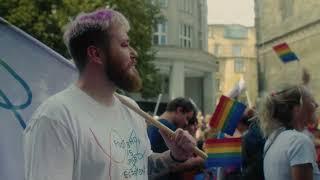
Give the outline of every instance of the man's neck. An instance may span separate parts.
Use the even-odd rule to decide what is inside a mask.
[[[305,125],[301,119],[303,118],[295,118],[293,121],[293,128],[298,131],[303,131],[305,127]]]
[[[99,76],[94,74],[91,74],[90,76],[83,74],[85,75],[80,75],[80,77],[76,84],[77,88],[78,87],[88,95],[98,102],[107,106],[112,104],[114,99],[113,100],[113,95],[116,89],[116,87],[113,82],[109,81],[111,80],[106,80],[103,76]]]
[[[160,119],[164,119],[168,121],[169,121],[169,122],[174,124],[173,120],[174,118],[172,113],[168,112],[164,112],[159,118]]]

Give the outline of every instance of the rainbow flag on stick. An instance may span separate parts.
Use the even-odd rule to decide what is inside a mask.
[[[295,60],[299,60],[295,53],[290,49],[287,43],[282,43],[273,47],[274,50],[282,61],[282,62],[287,63]]]
[[[221,132],[226,133],[230,135],[233,135],[238,123],[242,116],[244,111],[245,111],[246,107],[245,105],[226,96],[222,95],[220,98],[219,102],[213,115],[211,118],[210,123],[209,122],[210,127],[221,131]]]
[[[228,167],[230,166],[237,167],[241,166],[241,138],[225,138],[223,139],[206,139],[204,149],[207,154],[208,154],[208,158],[206,161],[206,167]]]

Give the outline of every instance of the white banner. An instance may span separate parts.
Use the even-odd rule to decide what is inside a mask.
[[[24,180],[24,168],[22,138],[22,134],[27,122],[34,111],[45,99],[69,86],[77,77],[77,72],[73,65],[61,56],[46,46],[20,30],[10,25],[0,18],[0,180]]]

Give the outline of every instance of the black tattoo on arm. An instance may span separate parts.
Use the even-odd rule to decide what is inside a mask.
[[[148,175],[151,180],[158,177],[166,174],[170,172],[170,169],[177,166],[180,163],[173,160],[170,155],[170,151],[167,151],[163,153],[155,153],[151,154],[148,158]]]

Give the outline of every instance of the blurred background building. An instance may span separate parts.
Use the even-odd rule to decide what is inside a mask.
[[[310,85],[318,101],[320,98],[320,87],[319,64],[320,66],[319,55],[317,49],[320,42],[320,11],[318,10],[320,7],[320,1],[316,0],[310,0],[306,3],[305,1],[287,0],[273,0],[263,1],[255,0],[255,12],[256,16],[255,20],[257,31],[258,63],[260,79],[259,89],[261,92],[266,91],[271,91],[278,87],[280,84],[287,83],[301,83],[301,67],[306,67],[312,75],[312,80]],[[283,42],[286,42],[299,58],[299,62],[295,61],[284,65],[279,59],[273,50],[272,47]]]
[[[199,109],[205,113],[212,113],[215,103],[215,81],[216,77],[215,70],[215,57],[207,52],[207,0],[157,0],[161,7],[161,11],[164,18],[156,24],[154,28],[153,41],[154,49],[157,51],[155,65],[159,69],[162,76],[162,95],[160,108],[158,114],[162,112],[166,102],[180,96],[190,98],[195,102]],[[154,108],[157,98],[146,100],[135,96],[135,98],[143,109]]]
[[[216,85],[216,101],[222,94],[226,95],[240,80],[242,77],[245,82],[248,97],[246,96],[246,92],[243,92],[238,99],[243,102],[248,103],[248,98],[252,105],[254,105],[256,101],[258,93],[257,63],[256,56],[256,33],[254,27],[247,27],[242,25],[234,24],[227,25],[221,24],[214,24],[212,25],[208,25],[208,51],[217,57],[216,62]]]

